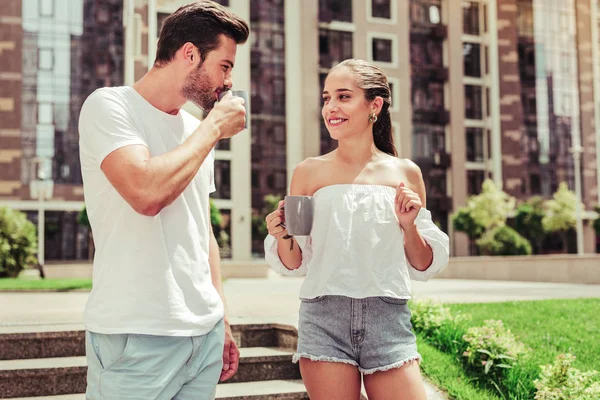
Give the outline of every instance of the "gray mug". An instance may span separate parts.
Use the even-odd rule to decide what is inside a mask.
[[[313,201],[313,197],[307,196],[290,195],[285,197],[284,201],[285,217],[285,223],[288,234],[295,236],[305,236],[310,235],[312,227],[314,211]]]
[[[250,115],[248,96],[247,92],[243,90],[228,90],[223,92],[219,93],[218,98],[219,102],[228,92],[231,92],[233,97],[239,97],[243,99],[245,103],[244,103],[246,114],[246,118],[244,126],[244,130],[248,128],[248,119]]]

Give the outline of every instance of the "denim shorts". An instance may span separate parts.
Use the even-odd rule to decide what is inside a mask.
[[[301,358],[307,358],[313,361],[339,362],[355,365],[364,375],[400,367],[409,361],[416,360],[420,361],[421,357],[417,350],[416,341],[410,321],[411,315],[406,299],[399,299],[388,297],[370,297],[359,299],[342,296],[327,295],[311,299],[301,299],[298,334],[298,348],[293,358],[294,363]]]

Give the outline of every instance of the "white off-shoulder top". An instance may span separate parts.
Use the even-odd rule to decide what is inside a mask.
[[[434,276],[447,266],[449,259],[449,237],[432,222],[430,211],[422,207],[416,219],[417,228],[433,251],[433,262],[426,271],[419,271],[410,265],[405,255],[403,234],[394,211],[396,188],[380,185],[337,184],[321,188],[314,193],[314,218],[310,236],[295,236],[296,240],[302,250],[302,265],[293,271],[285,267],[278,256],[276,239],[269,234],[266,238],[264,244],[267,263],[276,271],[284,275],[295,276],[306,275],[299,297],[309,299],[324,295],[340,295],[356,298],[380,296],[408,299],[411,295],[411,279],[424,281]]]

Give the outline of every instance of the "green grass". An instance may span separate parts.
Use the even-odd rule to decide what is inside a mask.
[[[65,291],[79,289],[91,289],[92,285],[91,279],[37,279],[15,278],[0,278],[0,291]]]
[[[423,358],[421,365],[421,369],[431,382],[438,387],[443,388],[449,395],[451,399],[464,400],[493,400],[500,399],[495,393],[477,387],[468,376],[460,363],[456,360],[454,355],[442,352],[426,342],[424,338],[417,334],[417,343],[419,351]]]
[[[557,355],[563,353],[571,353],[577,357],[573,366],[583,371],[594,369],[600,371],[600,341],[597,336],[600,331],[600,299],[572,299],[568,300],[555,300],[478,304],[447,305],[454,312],[458,311],[471,314],[473,319],[468,325],[472,326],[481,325],[486,319],[499,319],[524,343],[531,348],[531,361],[539,365],[551,364]]]

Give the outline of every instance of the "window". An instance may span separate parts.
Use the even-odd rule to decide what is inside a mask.
[[[467,161],[474,162],[484,162],[484,134],[483,129],[479,128],[466,128],[466,145]]]
[[[162,13],[160,12],[158,13],[157,14],[157,37],[159,37],[162,26],[165,20],[170,14],[166,13]]]
[[[529,177],[530,186],[530,190],[531,194],[541,194],[541,182],[540,175],[538,174],[530,174]]]
[[[475,43],[464,43],[463,46],[464,73],[465,76],[474,77],[481,77],[481,66],[480,49],[480,45]]]
[[[38,68],[41,70],[52,70],[54,66],[54,58],[53,49],[49,48],[40,48],[38,52]]]
[[[251,172],[251,184],[252,188],[259,188],[259,183],[260,185],[259,178],[260,173],[257,169],[253,168]]]
[[[216,191],[214,194],[214,198],[225,199],[231,199],[231,164],[229,160],[215,160],[215,172],[214,170]]]
[[[319,21],[324,22],[338,21],[347,22],[352,22],[352,0],[319,0]]]
[[[418,24],[423,24],[428,25],[441,23],[441,2],[438,0],[411,0],[410,7],[410,14],[411,22]]]
[[[371,0],[371,14],[373,18],[391,19],[391,4],[390,0]]]
[[[54,0],[39,0],[39,15],[45,17],[52,17],[54,13]]]
[[[96,6],[96,10],[95,17],[97,23],[102,24],[108,24],[110,21],[110,12],[106,4],[100,4]]]
[[[464,2],[462,6],[463,8],[463,31],[465,34],[476,35],[480,35],[479,16],[479,4],[475,2]]]
[[[372,57],[373,61],[378,62],[393,63],[392,48],[393,44],[391,39],[372,38]]]
[[[223,150],[227,151],[231,149],[230,146],[230,139],[228,138],[226,139],[222,139],[218,141],[215,147],[215,150]]]
[[[350,32],[320,29],[319,34],[319,66],[325,68],[330,68],[342,61],[346,59],[352,58],[353,50],[353,34]]]
[[[465,85],[465,117],[468,119],[475,119],[479,120],[483,118],[482,107],[482,86]]]
[[[445,135],[444,128],[439,126],[422,124],[413,124],[413,153],[416,158],[433,158],[435,153],[440,153],[445,151]]]
[[[390,110],[391,112],[395,112],[400,110],[399,101],[399,96],[398,92],[399,88],[399,82],[397,78],[389,77],[388,80],[389,85],[390,89],[390,93],[391,99],[390,97],[391,105]]]
[[[482,185],[485,178],[485,172],[482,170],[468,170],[467,173],[467,183],[468,195],[478,195],[481,191]]]

